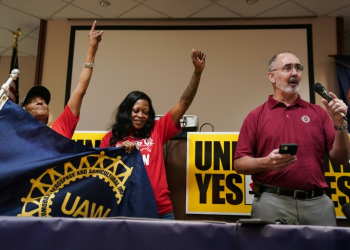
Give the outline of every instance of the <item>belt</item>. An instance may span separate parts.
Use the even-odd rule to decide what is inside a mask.
[[[316,197],[323,196],[321,195],[326,194],[326,191],[321,189],[315,190],[306,191],[302,190],[297,190],[287,189],[278,187],[262,185],[260,187],[260,193],[262,192],[275,193],[273,194],[288,196],[292,197],[296,199],[310,199]]]

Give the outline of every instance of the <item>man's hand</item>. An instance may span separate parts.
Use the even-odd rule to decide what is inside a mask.
[[[272,170],[279,171],[283,169],[289,165],[293,163],[297,160],[296,155],[284,154],[279,154],[279,149],[275,149],[264,159],[263,163],[266,169],[270,169]]]
[[[128,140],[124,141],[119,145],[119,146],[125,149],[126,153],[130,153],[134,148],[135,150],[135,148],[139,150],[138,144],[135,142],[131,142]]]
[[[193,49],[192,48],[192,52],[191,56],[193,64],[195,68],[195,72],[197,73],[201,73],[205,67],[205,61],[206,55],[200,51]]]
[[[344,102],[340,99],[338,99],[336,95],[334,93],[330,92],[329,91],[329,95],[330,95],[332,99],[329,103],[327,100],[323,99],[322,100],[323,103],[326,108],[328,113],[336,126],[339,127],[343,126],[345,121],[343,119],[339,112],[341,112],[346,115],[347,113],[348,108]]]

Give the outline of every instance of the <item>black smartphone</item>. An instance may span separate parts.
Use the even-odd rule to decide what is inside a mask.
[[[284,143],[280,145],[279,150],[279,154],[287,154],[296,155],[298,147],[299,146],[295,143]]]

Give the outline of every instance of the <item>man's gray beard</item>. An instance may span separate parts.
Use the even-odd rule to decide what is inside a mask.
[[[276,87],[282,90],[287,93],[294,94],[298,93],[298,92],[300,88],[300,82],[298,85],[294,86],[289,85],[285,86],[279,82],[277,80],[276,83]]]

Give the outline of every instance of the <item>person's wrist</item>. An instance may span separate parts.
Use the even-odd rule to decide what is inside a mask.
[[[97,43],[93,44],[89,44],[89,49],[94,50],[92,51],[96,51],[98,47],[98,43],[96,44]]]
[[[337,131],[347,130],[348,128],[348,123],[345,121],[342,126],[339,126],[334,123],[334,129]]]
[[[83,65],[84,68],[93,68],[95,65],[96,64],[92,62],[86,63],[86,61]]]
[[[260,166],[265,170],[268,169],[268,161],[267,157],[264,157],[260,158],[261,162]]]
[[[196,70],[196,68],[194,72],[196,76],[201,76],[203,70]]]

